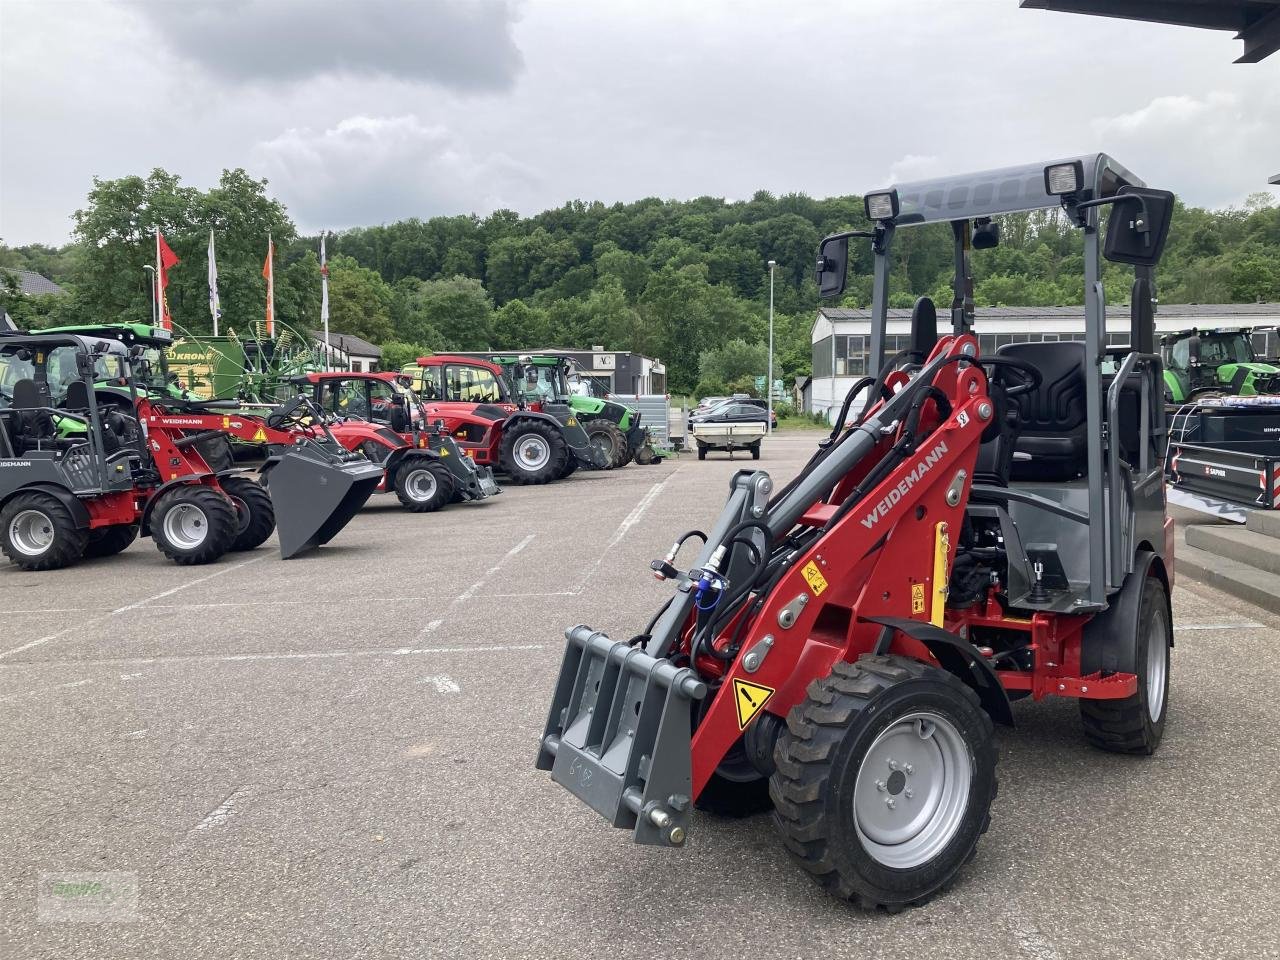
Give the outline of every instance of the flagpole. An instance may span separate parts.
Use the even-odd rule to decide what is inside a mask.
[[[157,224],[155,231],[155,241],[156,267],[154,275],[153,306],[153,327],[160,326],[162,288],[161,283],[161,272],[162,268],[160,246],[160,232]]]
[[[219,325],[220,303],[218,296],[214,231],[211,228],[209,241],[208,260],[208,275],[210,306],[212,319],[213,337],[219,336]]]
[[[329,305],[328,272],[325,248],[325,236],[323,231],[320,240],[320,257],[322,284],[322,299],[321,308],[325,348],[325,370],[329,371],[331,367],[331,350],[329,330]]]

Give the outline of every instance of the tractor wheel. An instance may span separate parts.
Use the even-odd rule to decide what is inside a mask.
[[[602,450],[606,470],[620,466],[623,453],[627,447],[627,442],[619,430],[612,422],[605,420],[592,420],[583,425],[592,449]]]
[[[83,556],[89,531],[78,528],[69,509],[58,498],[42,493],[28,493],[15,496],[0,511],[0,549],[17,566],[30,571],[54,570],[73,564]]]
[[[749,447],[752,460],[759,460],[761,456],[761,445],[759,441]]]
[[[211,471],[217,473],[234,468],[235,462],[230,442],[226,435],[210,435],[194,445],[196,450],[205,461]]]
[[[924,903],[947,886],[974,853],[979,838],[989,825],[989,810],[997,790],[995,771],[997,753],[991,720],[981,708],[976,694],[951,673],[901,656],[867,656],[854,663],[838,662],[830,675],[810,685],[806,699],[791,710],[775,749],[776,770],[771,780],[776,825],[794,859],[828,892],[868,909],[882,907],[891,912]]]
[[[704,460],[707,458],[708,448],[705,444],[698,444],[698,460]]]
[[[96,558],[114,556],[128,548],[137,538],[139,531],[138,524],[117,524],[90,531],[88,540],[83,553],[84,558]]]
[[[435,512],[450,502],[455,490],[454,478],[442,463],[422,458],[414,458],[400,467],[396,472],[394,484],[400,503],[410,512]]]
[[[1154,576],[1145,578],[1137,623],[1139,632],[1134,645],[1138,691],[1125,700],[1080,700],[1080,711],[1086,737],[1092,745],[1111,752],[1145,755],[1153,754],[1161,739],[1167,715],[1172,632],[1164,585]]]
[[[245,477],[227,477],[219,479],[220,486],[231,501],[236,513],[236,536],[230,548],[231,551],[246,551],[254,549],[264,543],[274,531],[276,526],[274,508],[269,493],[262,485]]]
[[[755,815],[769,810],[773,807],[769,792],[769,777],[763,774],[749,761],[742,740],[728,753],[699,795],[694,805],[704,812],[724,817],[740,818]]]
[[[196,484],[185,484],[166,491],[155,506],[150,519],[151,534],[161,552],[172,561],[181,565],[192,565],[214,562],[230,550],[239,532],[237,513],[230,500],[214,488]]]
[[[512,482],[522,485],[545,484],[564,475],[566,459],[570,457],[562,432],[550,424],[540,420],[523,420],[504,431],[500,447],[500,464]]]

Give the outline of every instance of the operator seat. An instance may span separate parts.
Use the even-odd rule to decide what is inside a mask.
[[[13,383],[11,409],[17,413],[9,418],[11,435],[15,452],[20,455],[26,449],[40,449],[41,441],[52,440],[56,434],[56,427],[51,416],[41,408],[47,405],[42,402],[39,389],[34,380],[24,379]]]
[[[1070,481],[1087,473],[1087,451],[1088,447],[1085,368],[1085,343],[1078,341],[1010,343],[1000,347],[996,354],[1021,360],[1037,368],[1043,377],[1037,390],[1008,400],[1017,411],[1017,423],[1010,474],[1013,481]]]

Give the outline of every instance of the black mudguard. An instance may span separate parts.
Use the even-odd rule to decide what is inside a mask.
[[[12,496],[30,492],[38,492],[47,494],[56,498],[69,510],[78,528],[83,529],[89,528],[91,520],[88,510],[80,500],[67,488],[54,483],[37,482],[20,487],[13,491]]]
[[[943,668],[957,676],[977,693],[984,708],[994,721],[1010,726],[1014,725],[1008,696],[991,665],[974,646],[962,638],[929,623],[905,618],[870,617],[864,619],[900,632],[924,644],[937,659]]]
[[[1140,625],[1138,621],[1144,584],[1158,560],[1153,552],[1141,549],[1135,556],[1133,571],[1129,574],[1119,592],[1112,597],[1106,610],[1092,618],[1084,627],[1081,650],[1081,674],[1087,675],[1101,671],[1104,675],[1114,673],[1137,673],[1136,646]],[[1169,623],[1173,623],[1171,609],[1168,609]],[[1169,602],[1166,582],[1166,602]]]

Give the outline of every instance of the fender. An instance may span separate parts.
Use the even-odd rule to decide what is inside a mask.
[[[48,494],[59,500],[70,512],[78,528],[83,529],[89,528],[91,520],[88,510],[80,500],[68,489],[54,483],[44,482],[35,482],[16,489],[0,503],[6,502],[14,496],[29,492],[39,492]]]
[[[984,708],[994,721],[1012,727],[1014,723],[1008,696],[994,669],[975,647],[960,637],[927,622],[904,618],[885,617],[881,618],[869,617],[864,619],[900,632],[925,645],[944,669],[958,677],[977,693]]]
[[[149,523],[150,516],[159,497],[171,487],[193,483],[203,484],[210,478],[216,479],[218,475],[224,475],[234,472],[229,470],[217,475],[208,472],[187,474],[167,481],[154,489],[151,493],[144,508],[140,522],[140,536],[149,536],[150,532]]]
[[[560,431],[564,432],[564,425],[553,417],[545,413],[526,410],[522,410],[510,415],[505,421],[505,425],[510,425],[522,420],[540,420],[554,426]]]
[[[1104,673],[1137,673],[1136,646],[1142,590],[1148,576],[1155,575],[1164,581],[1156,554],[1147,550],[1140,550],[1135,554],[1134,568],[1106,610],[1096,615],[1084,626],[1081,642],[1081,674],[1086,675],[1100,671]],[[1167,608],[1166,613],[1173,623],[1171,610]],[[1170,602],[1166,584],[1166,604]]]

